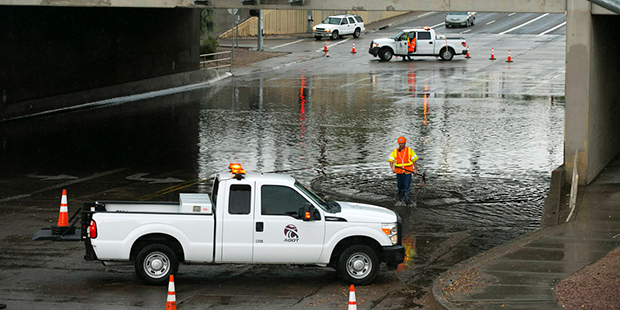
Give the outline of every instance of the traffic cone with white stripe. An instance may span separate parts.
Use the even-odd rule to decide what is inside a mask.
[[[513,62],[511,59],[511,52],[509,49],[509,54],[507,59],[506,62]]]
[[[58,220],[57,225],[53,225],[51,228],[53,234],[58,235],[68,233],[66,232],[72,233],[74,232],[74,228],[69,227],[68,209],[66,189],[63,189],[62,194],[60,207]]]
[[[469,46],[467,46],[467,53],[465,57],[467,59],[471,58],[469,52]]]
[[[356,53],[355,46],[355,42],[353,42],[352,48],[352,52],[350,53]]]
[[[327,53],[328,51],[328,49],[327,44],[325,39],[324,50],[323,51]]]
[[[495,56],[494,55],[494,48],[492,48],[491,57],[488,59],[492,60],[496,60]]]
[[[354,287],[353,283],[352,285],[351,283],[349,297],[349,301],[348,310],[357,310],[356,299]]]
[[[166,306],[166,310],[175,310],[177,309],[176,302],[175,290],[174,277],[173,275],[170,275],[169,280],[168,293]]]

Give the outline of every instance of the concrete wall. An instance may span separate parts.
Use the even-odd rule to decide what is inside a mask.
[[[574,151],[579,150],[578,174],[580,184],[589,184],[598,174],[620,151],[620,87],[618,87],[620,79],[620,32],[618,32],[620,19],[617,15],[592,15],[590,2],[583,0],[568,0],[566,46],[566,103],[565,130],[565,150],[564,161],[567,168],[567,182],[570,183],[573,168]]]
[[[308,16],[307,11],[295,10],[264,10],[264,31],[265,35],[291,34],[296,33],[306,33],[308,29]],[[408,13],[409,12],[379,11],[313,11],[312,15],[314,20],[312,23],[313,26],[321,23],[327,16],[342,14],[355,14],[359,15],[363,18],[365,25],[375,21]],[[238,29],[239,37],[257,36],[258,30],[258,24],[257,17],[252,17],[239,24]],[[231,31],[229,30],[218,36],[221,38],[231,38]]]
[[[199,10],[191,9],[86,8],[74,7],[40,7],[0,6],[0,43],[0,90],[6,97],[6,101],[0,104],[0,112],[8,106],[15,105],[25,101],[167,75],[199,69]]]

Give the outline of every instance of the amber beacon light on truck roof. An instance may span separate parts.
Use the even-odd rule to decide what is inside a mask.
[[[240,180],[241,179],[244,177],[245,173],[244,169],[242,168],[241,164],[237,163],[230,163],[229,166],[230,171],[231,169],[231,174],[236,178]]]

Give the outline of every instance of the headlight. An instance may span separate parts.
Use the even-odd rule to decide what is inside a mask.
[[[377,47],[380,45],[378,43],[374,43],[372,47]]]
[[[329,33],[330,31],[330,29],[325,29],[325,32]]]
[[[391,241],[393,245],[397,244],[398,240],[398,232],[397,223],[383,223],[382,226],[382,230],[388,237]]]

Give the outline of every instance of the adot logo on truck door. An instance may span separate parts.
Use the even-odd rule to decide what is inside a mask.
[[[292,224],[290,224],[285,227],[284,232],[285,237],[284,242],[297,242],[299,241],[299,237],[298,230],[296,226]]]

